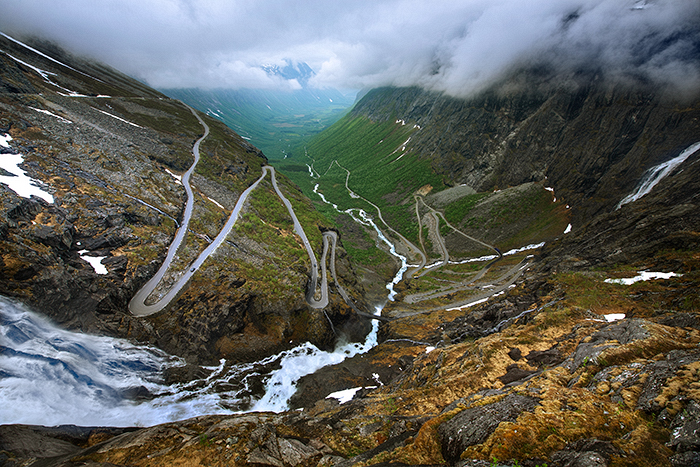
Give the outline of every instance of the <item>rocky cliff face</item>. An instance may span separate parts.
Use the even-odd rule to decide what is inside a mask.
[[[459,99],[414,88],[384,88],[371,91],[353,108],[353,115],[366,116],[375,121],[392,121],[399,119],[420,125],[421,131],[414,133],[408,147],[421,158],[430,160],[433,168],[450,184],[467,184],[479,192],[519,185],[526,182],[545,180],[565,202],[574,207],[574,225],[580,225],[596,214],[608,211],[620,201],[621,194],[630,192],[648,168],[676,154],[695,141],[700,133],[700,110],[697,100],[676,100],[656,94],[653,89],[627,83],[611,83],[594,74],[586,73],[566,79],[549,74],[545,69],[522,71],[473,98]]]
[[[33,44],[46,52],[46,56],[7,38],[0,38],[0,135],[3,139],[2,154],[21,154],[20,168],[53,199],[18,195],[11,187],[14,179],[0,185],[0,294],[17,298],[69,328],[150,342],[167,351],[200,363],[221,359],[248,360],[287,348],[294,342],[309,340],[325,348],[337,339],[329,319],[339,331],[346,322],[357,321],[351,308],[335,293],[326,312],[311,309],[303,299],[311,268],[303,246],[295,240],[290,221],[268,178],[242,211],[240,226],[199,271],[179,298],[165,311],[147,318],[135,318],[126,310],[130,298],[159,268],[180,221],[186,196],[178,177],[193,163],[192,146],[204,131],[189,108],[107,67],[81,60],[46,44]],[[194,212],[186,241],[178,252],[174,270],[164,280],[166,288],[219,232],[242,191],[260,176],[265,156],[218,121],[204,117],[211,130],[200,149],[202,159],[192,179],[195,192]],[[282,187],[303,219],[317,256],[322,251],[321,228],[329,228],[296,188],[282,177]],[[346,288],[361,301],[350,264],[340,258]],[[92,257],[107,270],[100,272],[86,261]]]

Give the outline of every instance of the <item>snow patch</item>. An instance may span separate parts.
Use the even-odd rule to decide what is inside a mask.
[[[5,184],[18,195],[25,198],[29,198],[33,195],[43,199],[49,203],[54,203],[54,199],[52,195],[42,189],[39,185],[41,182],[33,179],[23,170],[19,166],[24,160],[24,156],[20,154],[0,154],[0,168],[10,173],[10,176],[0,175],[0,182]],[[5,137],[4,141],[8,141]]]
[[[217,206],[222,209],[225,209],[222,205],[215,200],[209,197],[206,198]]]
[[[570,224],[569,223],[564,232],[564,234],[566,234],[570,233],[572,229],[572,225]]]
[[[622,313],[618,313],[620,314],[608,314],[604,315],[605,320],[608,322],[612,322],[623,319],[627,316],[626,315]]]
[[[8,134],[3,134],[5,135],[0,135],[0,146],[2,147],[9,148],[9,141],[13,140],[12,139],[12,137]]]
[[[96,273],[100,275],[104,275],[108,274],[108,269],[107,271],[106,267],[100,262],[107,257],[105,256],[101,256],[97,257],[93,256],[88,256],[89,250],[81,250],[78,252],[82,260],[88,262],[92,266]]]
[[[38,50],[31,47],[1,32],[0,31],[0,35],[17,44],[22,46],[27,49],[55,63],[77,72],[86,76],[90,76],[78,70],[43,53]],[[92,78],[98,81],[100,81],[95,78]],[[55,74],[56,73],[50,73]]]
[[[168,169],[165,169],[167,173],[168,173],[174,178],[175,178],[178,183],[182,184],[182,176],[174,173]]]
[[[529,250],[541,248],[545,245],[545,241],[537,244],[530,244],[520,248],[509,250],[501,255],[508,256],[523,252]],[[490,261],[498,258],[498,255],[485,255],[485,256],[459,261],[449,261],[449,264],[464,264],[474,262],[481,262]]]
[[[90,96],[71,91],[65,88],[61,87],[61,88],[66,90],[69,93],[64,93],[58,92],[59,95],[66,97],[73,97],[86,98],[90,97]]]
[[[326,399],[333,398],[337,399],[341,405],[342,404],[346,403],[353,399],[354,395],[360,390],[364,388],[360,387],[355,387],[357,388],[352,388],[344,390],[334,392],[325,397]]]
[[[536,249],[543,247],[545,245],[545,241],[537,244],[530,244],[520,248],[514,249],[512,249],[503,254],[503,256],[507,256],[512,255],[529,250]]]
[[[36,111],[56,118],[64,122],[69,123],[73,123],[73,122],[49,111],[47,110],[30,107],[32,109]]]
[[[401,151],[401,154],[393,161],[391,162],[395,162],[402,158],[405,153],[407,145],[410,142],[411,138],[410,136],[407,140],[394,151],[393,150],[392,155],[400,151]]]
[[[672,277],[680,277],[683,275],[672,272],[667,273],[659,272],[640,271],[639,275],[631,278],[607,279],[603,282],[610,283],[626,285],[630,285],[640,281],[646,281],[654,279],[668,279]]]
[[[446,311],[456,311],[461,310],[461,309],[470,307],[483,303],[485,303],[491,297],[487,297],[461,306],[447,309]]]
[[[134,123],[128,121],[122,118],[104,111],[93,107],[93,109],[94,109],[106,115],[116,119],[133,126],[139,128],[144,128]]]

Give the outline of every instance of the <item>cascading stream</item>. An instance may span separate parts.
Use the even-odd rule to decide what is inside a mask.
[[[668,175],[688,158],[700,149],[700,142],[696,142],[688,147],[677,156],[668,161],[653,167],[646,172],[634,192],[622,199],[618,204],[616,209],[620,209],[624,205],[635,201],[647,194],[664,178]]]
[[[334,351],[323,351],[308,343],[252,363],[230,365],[222,360],[218,366],[204,368],[207,374],[202,378],[185,383],[165,384],[163,374],[170,369],[184,365],[183,361],[153,347],[136,345],[125,340],[91,335],[63,330],[23,306],[0,296],[0,400],[0,424],[18,423],[51,426],[66,424],[86,426],[148,426],[205,415],[238,413],[257,410],[286,411],[289,398],[294,394],[296,380],[324,366],[339,363],[345,359],[367,351],[377,344],[378,322],[374,322],[372,330],[363,343],[339,342]]]

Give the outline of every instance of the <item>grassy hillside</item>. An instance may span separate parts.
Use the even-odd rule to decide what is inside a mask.
[[[417,229],[410,217],[410,208],[413,193],[425,184],[440,189],[444,188],[441,179],[430,171],[429,163],[419,160],[409,151],[403,150],[405,143],[418,129],[412,125],[393,122],[376,123],[365,117],[347,116],[310,142],[303,157],[296,155],[291,162],[279,163],[279,167],[306,190],[318,183],[320,191],[343,210],[353,207],[363,208],[376,215],[376,210],[361,199],[353,198],[346,188],[346,179],[350,190],[380,207],[387,221],[404,235],[417,236]],[[298,162],[311,166],[318,177],[311,178],[307,167],[303,172]]]

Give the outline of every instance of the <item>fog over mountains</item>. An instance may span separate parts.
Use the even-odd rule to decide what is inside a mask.
[[[521,63],[555,64],[564,76],[582,68],[602,70],[609,77],[647,81],[674,91],[697,91],[700,86],[700,36],[698,30],[700,6],[697,2],[670,0],[543,0],[539,2],[454,0],[432,4],[410,0],[294,3],[287,0],[261,3],[250,0],[230,2],[220,0],[203,3],[190,0],[143,2],[127,1],[96,4],[82,0],[61,2],[9,0],[4,3],[0,29],[15,34],[34,34],[58,42],[71,50],[98,58],[158,88],[296,88],[298,83],[264,71],[261,65],[285,66],[284,59],[307,63],[318,73],[308,81],[311,86],[356,89],[386,85],[416,85],[458,96],[473,94]]]
[[[378,1],[130,0],[88,1],[5,0],[0,11],[0,401],[0,465],[365,467],[370,466],[683,466],[700,464],[700,111],[700,3],[696,0],[512,0]]]

